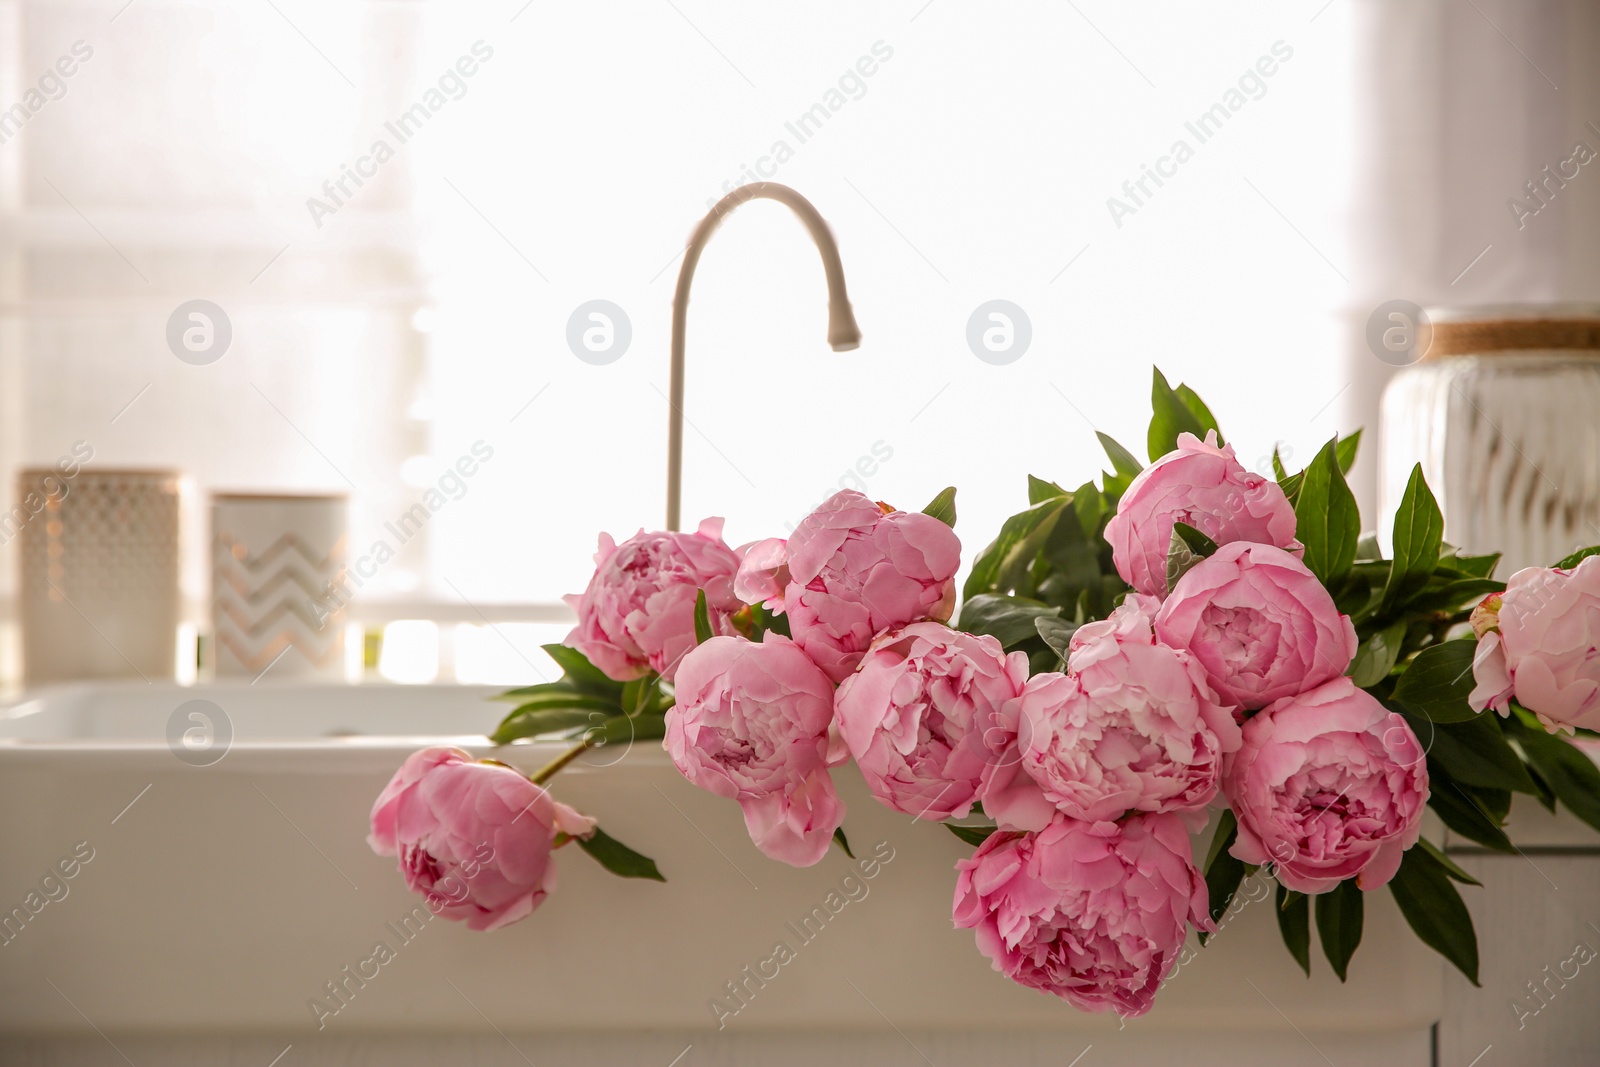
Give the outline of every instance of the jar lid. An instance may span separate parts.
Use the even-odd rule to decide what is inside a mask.
[[[1600,304],[1510,304],[1461,307],[1429,308],[1426,312],[1431,328],[1431,338],[1423,359],[1460,355],[1488,355],[1559,350],[1600,355]]]

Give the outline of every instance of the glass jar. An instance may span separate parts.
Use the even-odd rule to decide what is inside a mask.
[[[1505,555],[1496,573],[1502,578],[1525,566],[1551,564],[1578,547],[1600,543],[1600,305],[1547,305],[1428,311],[1432,337],[1421,360],[1399,372],[1388,385],[1382,399],[1379,485],[1380,533],[1386,548],[1393,518],[1414,463],[1419,462],[1444,514],[1445,539],[1471,553],[1500,551]]]

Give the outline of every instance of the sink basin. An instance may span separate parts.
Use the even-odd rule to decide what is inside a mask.
[[[424,744],[453,743],[482,754],[502,709],[483,688],[298,685],[178,686],[100,684],[39,691],[0,713],[0,909],[16,909],[73,850],[93,853],[0,950],[0,1036],[86,1030],[85,1019],[106,1033],[275,1034],[301,1048],[328,1034],[656,1030],[723,1032],[1010,1030],[1111,1035],[1120,1021],[1086,1014],[1002,979],[949,919],[955,861],[971,850],[936,824],[914,824],[874,803],[852,768],[838,772],[855,854],[881,860],[874,877],[843,893],[855,865],[837,850],[810,870],[768,862],[748,841],[738,809],[685,783],[655,741],[598,750],[555,780],[555,793],[658,862],[667,884],[615,879],[575,848],[559,853],[560,887],[532,918],[496,934],[479,934],[437,919],[404,941],[395,932],[420,901],[406,891],[390,859],[371,854],[364,841],[371,802],[404,756]],[[1443,964],[1407,932],[1387,893],[1369,897],[1365,940],[1342,987],[1319,958],[1309,981],[1282,950],[1270,903],[1249,903],[1170,980],[1151,1015],[1125,1026],[1144,1035],[1338,1033],[1419,1035],[1440,1015]],[[233,735],[224,755],[206,765],[166,741],[175,712],[196,706],[222,709],[213,736]],[[383,940],[395,955],[330,1017],[311,1006]],[[537,743],[500,749],[495,755],[527,770],[544,763],[563,746]],[[807,941],[796,937],[797,925],[835,891],[850,899]],[[781,940],[795,950],[773,979],[747,977]]]

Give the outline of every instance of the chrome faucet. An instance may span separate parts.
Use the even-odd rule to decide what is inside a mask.
[[[718,201],[697,225],[685,249],[674,297],[671,344],[666,529],[674,532],[680,528],[680,519],[686,319],[689,292],[693,276],[706,243],[725,217],[743,202],[758,198],[773,199],[788,206],[803,222],[821,253],[829,292],[829,318],[827,340],[834,352],[854,350],[860,345],[860,332],[851,309],[837,247],[825,221],[809,201],[787,185],[769,182],[757,182],[738,188]]]

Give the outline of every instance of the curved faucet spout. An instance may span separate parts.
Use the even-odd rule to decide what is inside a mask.
[[[829,292],[828,344],[835,351],[848,351],[859,347],[860,333],[849,302],[837,247],[828,226],[811,203],[792,188],[778,183],[760,182],[740,187],[718,201],[696,227],[686,247],[674,297],[671,342],[671,363],[667,490],[667,529],[674,532],[680,528],[680,513],[685,362],[686,317],[691,283],[704,247],[724,218],[743,202],[759,198],[775,200],[788,206],[802,220],[821,254]]]

